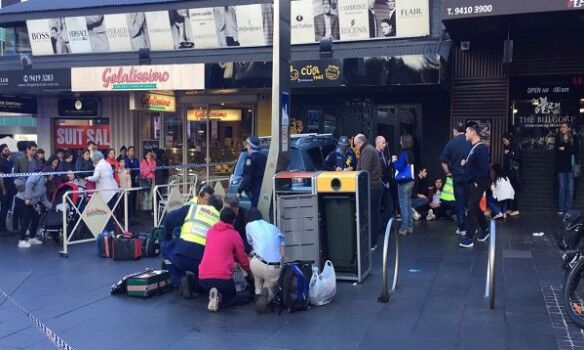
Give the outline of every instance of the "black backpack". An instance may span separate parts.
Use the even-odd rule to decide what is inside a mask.
[[[295,261],[293,262],[284,264],[281,270],[278,287],[278,292],[276,298],[276,303],[281,307],[280,312],[284,309],[291,313],[297,311],[307,310],[309,307],[309,288],[310,278],[312,275],[312,263],[307,261]]]

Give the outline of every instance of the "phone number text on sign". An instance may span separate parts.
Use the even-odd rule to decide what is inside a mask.
[[[33,74],[29,75],[25,75],[23,76],[23,80],[25,83],[30,82],[52,82],[55,80],[53,74],[37,74],[31,75]]]
[[[446,9],[449,16],[457,16],[477,14],[488,14],[493,12],[493,5],[479,5],[475,6],[467,6],[448,8]]]

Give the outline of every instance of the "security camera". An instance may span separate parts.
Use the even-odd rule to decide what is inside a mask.
[[[463,41],[460,43],[460,47],[461,51],[466,51],[470,50],[470,41]]]
[[[32,61],[29,55],[21,55],[20,58],[20,62],[23,69],[31,69],[32,67]]]

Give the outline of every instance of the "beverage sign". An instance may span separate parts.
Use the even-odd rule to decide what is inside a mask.
[[[111,141],[110,126],[106,124],[101,124],[99,125],[55,125],[54,129],[55,139],[55,148],[60,149],[74,149],[87,147],[88,141],[93,141],[100,148],[109,148]]]
[[[137,90],[193,90],[204,89],[204,64],[178,64],[176,65],[124,66],[90,67],[76,68],[71,68],[71,79],[72,91],[109,91],[124,90],[128,91]]]

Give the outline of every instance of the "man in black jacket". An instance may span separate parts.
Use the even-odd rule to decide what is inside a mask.
[[[383,192],[381,197],[381,201],[384,205],[385,210],[384,217],[378,229],[380,233],[383,233],[386,225],[393,212],[393,200],[391,194],[391,190],[392,168],[390,159],[385,152],[387,145],[386,139],[382,136],[377,136],[375,143],[380,161],[381,171],[381,179],[383,183]]]
[[[371,245],[372,249],[377,248],[377,242],[379,215],[379,207],[384,188],[382,180],[382,172],[378,153],[376,149],[367,142],[367,138],[362,134],[357,134],[354,139],[354,144],[356,148],[360,150],[360,155],[357,167],[357,171],[369,171],[370,180],[370,219]]]

